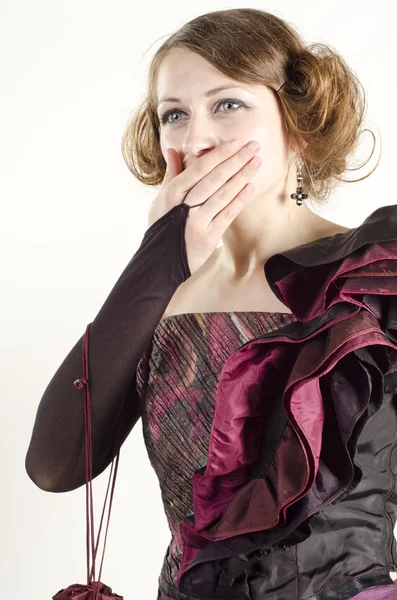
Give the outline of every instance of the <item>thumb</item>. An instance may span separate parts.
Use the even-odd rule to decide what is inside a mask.
[[[173,179],[177,175],[182,171],[182,166],[180,158],[178,153],[173,148],[169,148],[166,152],[166,170],[163,182],[167,183]]]

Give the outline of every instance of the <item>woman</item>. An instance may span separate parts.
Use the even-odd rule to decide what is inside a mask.
[[[358,227],[350,230],[313,214],[304,201],[309,197],[324,203],[341,177],[358,142],[364,106],[358,82],[341,57],[322,44],[307,48],[290,24],[267,12],[251,9],[235,9],[205,14],[184,25],[159,48],[150,67],[148,96],[129,124],[123,140],[123,155],[133,175],[149,186],[162,186],[149,211],[148,228],[140,246],[90,326],[90,386],[92,397],[93,477],[100,475],[112,460],[118,422],[124,415],[123,443],[140,416],[150,461],[158,475],[166,515],[173,534],[159,579],[158,600],[251,599],[359,600],[396,598],[397,545],[392,531],[397,514],[396,482],[392,467],[397,444],[397,411],[394,404],[397,339],[394,334],[394,293],[397,253],[397,209],[390,205],[377,210]],[[25,465],[31,479],[43,490],[64,492],[85,484],[81,395],[70,396],[71,383],[81,373],[81,337],[57,370],[40,402]],[[243,143],[239,149],[228,146],[232,138]]]

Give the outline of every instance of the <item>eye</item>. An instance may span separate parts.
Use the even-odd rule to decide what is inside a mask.
[[[247,107],[244,103],[238,100],[232,99],[224,99],[219,101],[216,105],[217,107],[223,104],[233,104],[238,107],[232,110],[220,111],[223,112],[236,112],[242,108]],[[181,113],[185,112],[178,109],[170,109],[160,116],[160,121],[162,125],[165,125],[177,123],[179,122],[174,120],[169,122],[168,117],[174,114]]]

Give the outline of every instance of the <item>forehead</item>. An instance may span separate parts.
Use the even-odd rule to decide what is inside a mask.
[[[159,69],[157,83],[157,92],[158,104],[167,100],[171,102],[181,102],[196,97],[208,98],[214,95],[223,89],[235,87],[257,95],[269,92],[269,87],[260,84],[248,82],[242,82],[223,73],[201,56],[196,53],[184,48],[173,48],[164,58]]]

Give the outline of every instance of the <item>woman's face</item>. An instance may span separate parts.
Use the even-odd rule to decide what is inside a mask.
[[[160,121],[165,120],[160,126],[160,143],[162,153],[166,161],[166,150],[172,147],[178,152],[184,169],[194,163],[202,155],[228,139],[237,138],[244,144],[251,140],[257,140],[261,146],[258,154],[262,159],[262,164],[252,179],[256,186],[255,196],[264,194],[283,185],[286,179],[290,162],[290,151],[287,145],[282,127],[282,119],[274,91],[263,85],[243,84],[223,74],[199,55],[184,48],[173,48],[164,59],[159,71],[157,86],[157,95],[159,103],[157,110]],[[208,91],[224,85],[233,86],[227,89],[206,95]],[[163,101],[171,96],[174,100]]]

